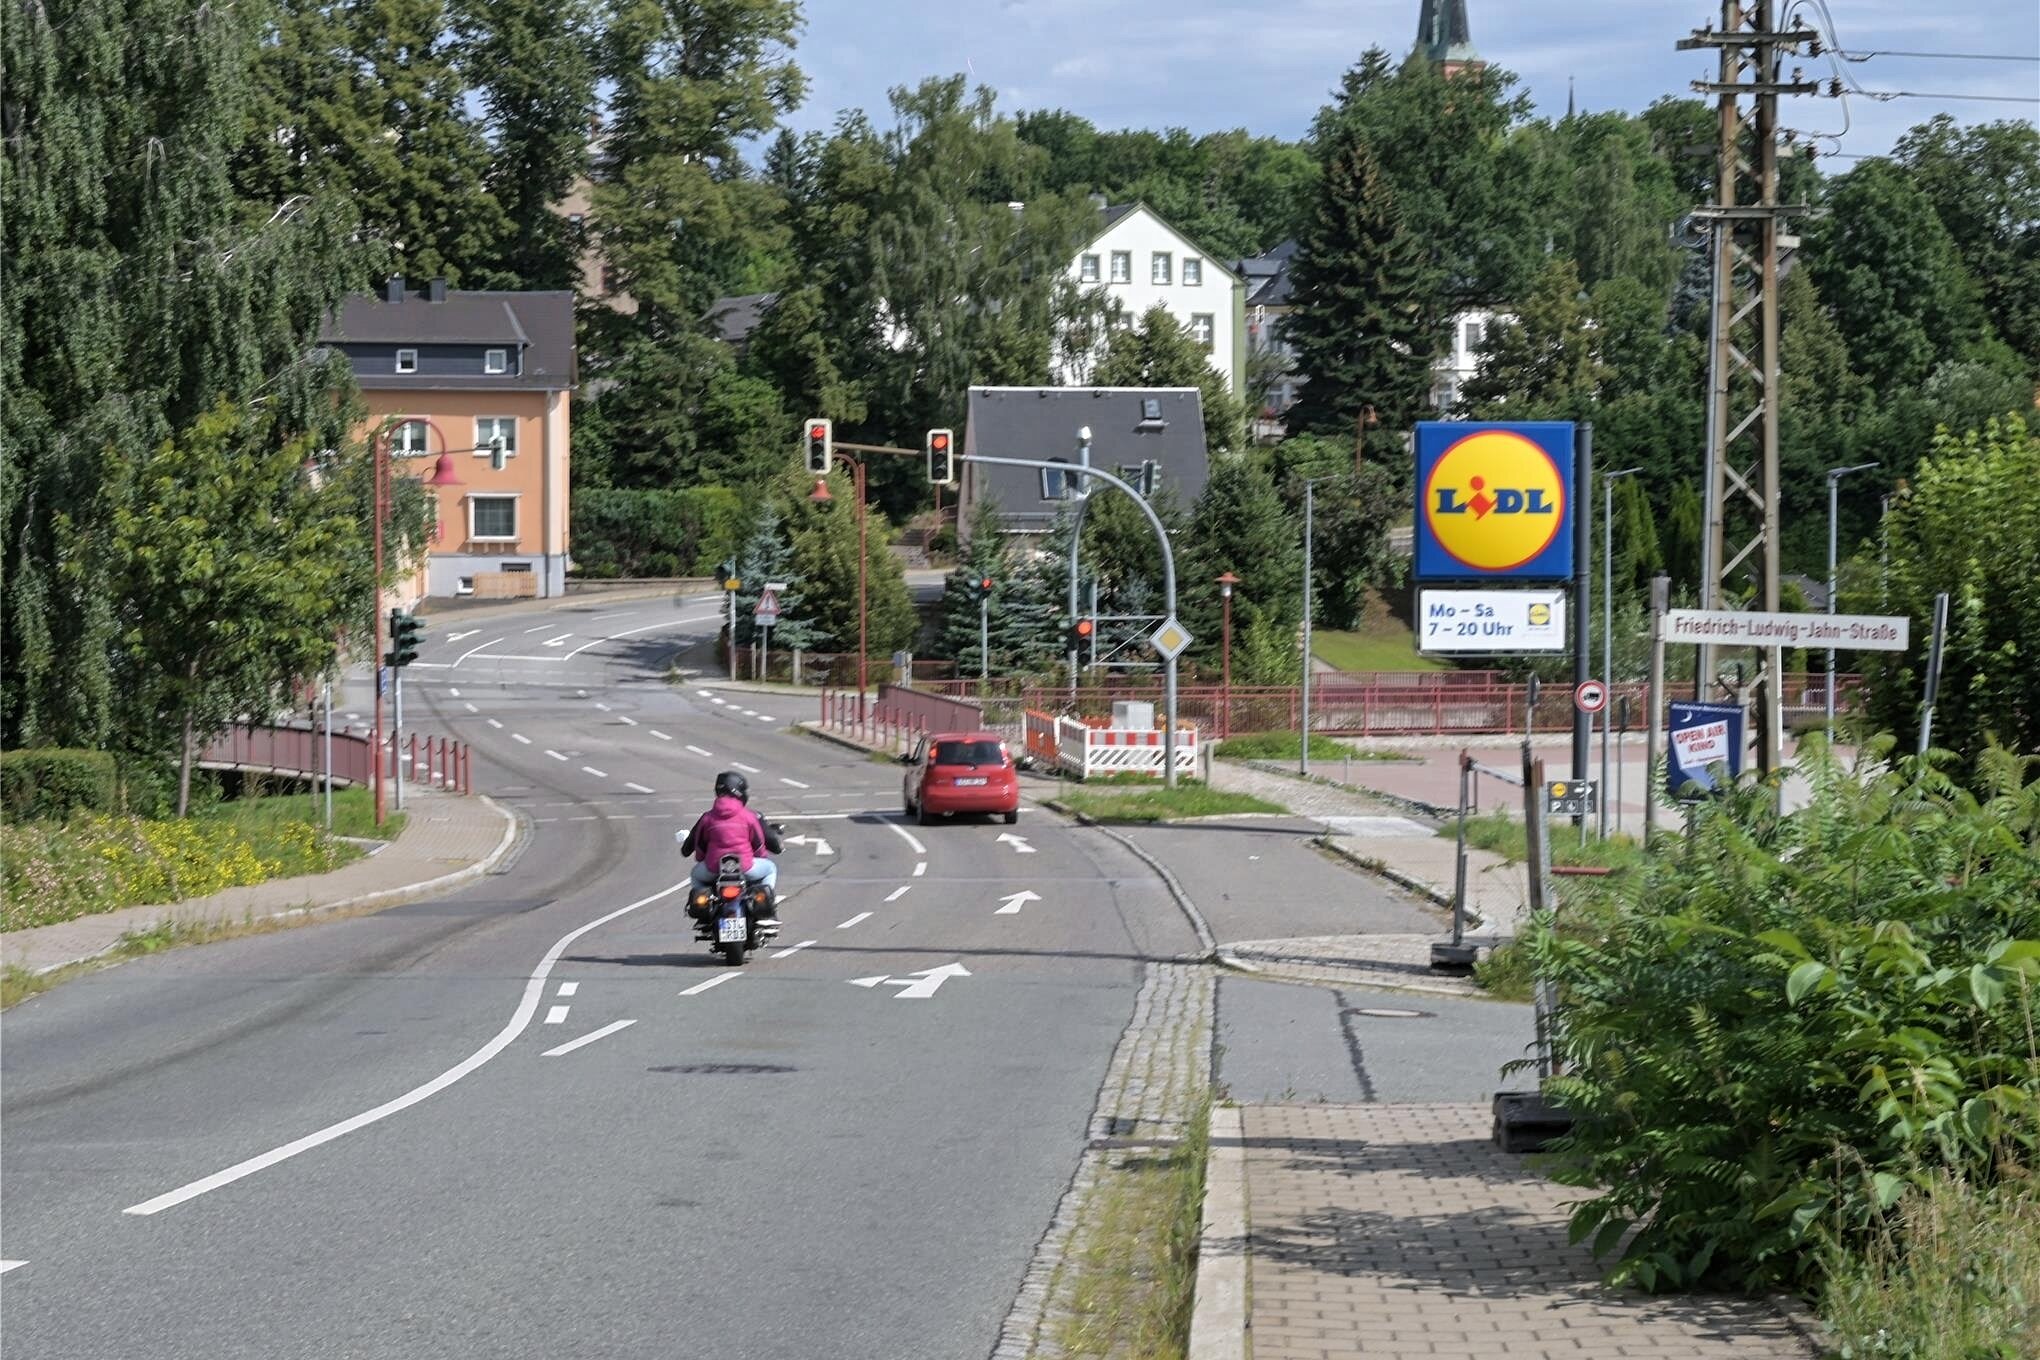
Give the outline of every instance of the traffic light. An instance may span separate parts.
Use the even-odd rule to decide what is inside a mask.
[[[1082,653],[1095,636],[1095,621],[1089,618],[1080,618],[1068,625],[1066,651]]]
[[[735,558],[730,558],[722,561],[719,565],[720,574],[719,579],[724,590],[729,591],[740,588],[740,580],[738,576],[738,565]]]
[[[424,632],[424,620],[398,609],[392,609],[390,616],[390,650],[384,657],[385,664],[394,667],[405,667],[417,659]]]
[[[929,482],[934,485],[953,485],[956,480],[952,430],[947,429],[934,429],[927,432],[926,449]]]
[[[807,467],[808,472],[817,476],[828,476],[832,466],[833,440],[832,421],[827,418],[809,418],[805,424],[805,440]]]
[[[991,577],[983,577],[973,583],[973,589],[974,597],[980,601],[989,600],[994,593],[995,583]]]
[[[1136,485],[1139,495],[1144,499],[1152,499],[1160,481],[1160,473],[1159,464],[1154,460],[1144,460],[1139,467]]]

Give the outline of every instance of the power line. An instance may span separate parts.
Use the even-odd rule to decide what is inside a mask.
[[[2025,104],[2040,104],[2040,96],[2016,96],[1900,91],[1882,91],[1868,90],[1858,87],[1854,93],[1882,102],[1902,98],[1913,98]]]
[[[1905,51],[1882,49],[1863,52],[1837,50],[1836,54],[1843,59],[1854,62],[1863,62],[1878,56],[1891,56],[1922,59],[1999,61],[2033,63],[2040,63],[2040,56],[1966,53]]]

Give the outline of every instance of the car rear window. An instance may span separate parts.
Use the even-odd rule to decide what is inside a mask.
[[[941,765],[1002,766],[1005,762],[1005,756],[998,741],[945,741],[936,744],[931,763]]]

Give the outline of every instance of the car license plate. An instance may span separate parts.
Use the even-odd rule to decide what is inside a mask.
[[[748,936],[748,923],[743,916],[721,917],[718,922],[718,943],[735,943],[744,942]]]
[[[989,781],[983,777],[975,778],[960,778],[955,781],[956,785],[961,787],[985,786]]]

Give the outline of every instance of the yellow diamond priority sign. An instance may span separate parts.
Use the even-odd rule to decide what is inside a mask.
[[[1166,660],[1173,660],[1185,650],[1193,639],[1191,634],[1175,618],[1170,618],[1151,635],[1150,641],[1158,654]]]

